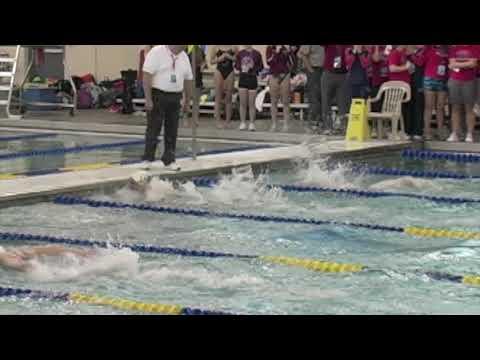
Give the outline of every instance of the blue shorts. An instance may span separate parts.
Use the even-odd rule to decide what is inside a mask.
[[[443,80],[434,79],[434,78],[425,77],[423,86],[424,90],[436,92],[447,92],[448,90],[447,82]]]

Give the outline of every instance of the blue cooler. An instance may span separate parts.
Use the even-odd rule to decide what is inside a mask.
[[[57,92],[56,89],[50,89],[46,88],[44,89],[25,89],[22,96],[23,102],[27,103],[30,102],[40,102],[56,104],[62,104],[63,100],[61,96],[57,96]],[[59,109],[60,108],[54,105],[50,106],[38,106],[26,104],[26,109],[30,111],[50,111]]]

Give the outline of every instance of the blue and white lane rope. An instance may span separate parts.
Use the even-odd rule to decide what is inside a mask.
[[[274,188],[278,188],[286,192],[318,192],[339,194],[348,195],[359,197],[375,198],[384,197],[404,197],[430,201],[434,202],[454,204],[471,203],[480,203],[480,199],[446,197],[407,193],[381,192],[375,191],[351,189],[331,188],[299,185],[277,184],[266,184],[267,188],[271,189]],[[203,177],[193,178],[192,181],[197,187],[212,187],[218,184],[219,180],[215,178]]]
[[[154,303],[148,303],[137,301],[93,295],[84,294],[75,292],[69,293],[59,293],[26,289],[21,289],[5,287],[0,287],[0,297],[12,297],[38,299],[46,299],[54,301],[58,301],[89,304],[90,305],[106,306],[120,310],[140,312],[169,315],[236,315],[231,313],[186,307],[179,305],[174,305]]]
[[[145,211],[149,211],[159,213],[177,214],[194,216],[199,217],[210,217],[225,218],[265,222],[284,223],[294,223],[310,225],[332,225],[345,226],[359,228],[364,228],[374,230],[380,230],[394,232],[403,232],[404,228],[381,225],[373,224],[367,224],[348,222],[340,222],[329,220],[312,219],[296,217],[288,217],[269,215],[262,215],[220,212],[216,212],[207,210],[176,208],[171,207],[155,206],[144,204],[138,204],[117,202],[99,201],[79,197],[67,196],[58,196],[54,198],[54,203],[65,205],[86,205],[92,207],[100,207],[126,209],[127,208]]]
[[[401,155],[404,159],[405,158],[420,160],[446,160],[454,162],[467,163],[480,163],[480,155],[468,153],[444,152],[440,152],[428,150],[404,149]]]
[[[59,134],[53,133],[45,133],[43,134],[32,134],[20,135],[4,136],[0,136],[0,142],[14,141],[21,140],[26,140],[37,139],[55,137]]]
[[[443,238],[453,238],[467,240],[480,239],[480,232],[457,230],[428,228],[415,226],[397,227],[374,224],[370,224],[347,222],[339,222],[331,220],[323,220],[310,218],[288,217],[269,215],[243,214],[239,213],[217,212],[206,210],[154,206],[146,204],[137,204],[117,202],[99,201],[79,197],[67,196],[58,196],[54,198],[54,203],[65,205],[85,205],[96,208],[103,207],[108,208],[125,209],[129,208],[144,211],[177,215],[186,215],[200,217],[212,217],[265,222],[298,224],[311,225],[329,225],[368,229],[402,233],[412,236],[420,237]]]
[[[45,235],[40,235],[16,233],[6,233],[0,232],[0,240],[8,240],[27,241],[76,246],[95,247],[102,247],[127,248],[135,252],[142,253],[150,253],[181,256],[186,257],[195,257],[216,258],[221,257],[243,259],[257,259],[265,262],[283,265],[298,267],[318,272],[327,273],[347,273],[370,272],[385,272],[385,269],[376,270],[360,264],[351,264],[328,261],[278,256],[245,255],[217,252],[173,248],[160,247],[152,245],[139,245],[131,244],[109,243],[105,241],[92,241],[76,239],[61,238]],[[474,275],[456,275],[438,272],[426,272],[418,270],[414,272],[418,275],[425,275],[434,280],[441,281],[448,281],[452,282],[478,286],[480,285],[480,276]]]
[[[475,176],[471,175],[461,174],[450,172],[433,171],[411,170],[407,170],[392,168],[373,167],[363,166],[356,166],[351,168],[351,172],[356,173],[374,175],[404,176],[408,176],[422,178],[454,179],[460,180],[475,179],[479,179],[480,176]]]

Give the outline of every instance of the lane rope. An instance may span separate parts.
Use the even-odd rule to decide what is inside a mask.
[[[356,166],[351,169],[353,173],[367,174],[372,175],[378,175],[401,176],[408,176],[422,178],[428,178],[451,179],[463,180],[470,179],[479,179],[480,176],[476,176],[461,174],[450,172],[433,171],[411,170],[406,170],[394,168],[371,167],[363,166]]]
[[[411,159],[420,160],[446,160],[454,162],[467,163],[476,163],[480,162],[480,155],[469,153],[442,152],[427,150],[408,149],[404,149],[401,154],[402,157]]]
[[[242,255],[226,253],[195,250],[171,248],[160,247],[149,245],[110,243],[103,241],[93,241],[63,238],[59,238],[51,236],[15,233],[0,233],[0,240],[18,240],[79,246],[92,247],[103,247],[128,248],[135,252],[144,253],[151,253],[173,255],[177,255],[185,257],[204,257],[211,258],[222,257],[242,259],[256,259],[275,264],[292,266],[323,273],[353,273],[387,271],[384,269],[376,270],[360,264],[345,263],[281,256]],[[433,280],[454,282],[469,285],[480,286],[480,276],[476,275],[453,275],[448,273],[415,271],[419,275],[425,275]]]
[[[406,193],[382,192],[356,189],[331,188],[310,186],[282,184],[266,184],[267,189],[271,189],[278,188],[286,192],[320,192],[347,195],[358,197],[376,198],[383,197],[404,197],[435,202],[452,204],[473,203],[480,203],[480,199],[459,198],[424,195],[420,194]],[[198,187],[213,187],[219,184],[219,180],[215,178],[203,177],[198,177],[191,180]]]
[[[379,230],[395,232],[403,232],[404,228],[390,226],[349,222],[340,222],[329,220],[312,219],[296,217],[288,217],[268,215],[262,215],[235,213],[221,212],[215,212],[207,210],[203,210],[167,207],[161,207],[145,204],[138,204],[108,201],[98,201],[79,197],[67,196],[56,196],[53,203],[65,205],[86,205],[92,207],[100,207],[126,209],[128,208],[143,211],[147,211],[159,213],[178,214],[200,217],[214,217],[265,222],[284,223],[292,223],[312,225],[334,225],[358,228],[364,228],[374,230]]]
[[[120,310],[169,315],[236,315],[234,314],[225,312],[206,310],[181,306],[155,303],[148,303],[118,298],[104,297],[96,295],[89,295],[77,292],[69,293],[56,293],[52,292],[27,289],[18,289],[14,288],[0,287],[0,297],[13,297],[39,299],[44,299],[82,304],[105,306]]]

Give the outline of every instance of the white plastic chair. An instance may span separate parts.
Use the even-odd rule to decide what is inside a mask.
[[[368,119],[377,121],[377,134],[379,139],[383,139],[384,135],[383,128],[383,120],[390,120],[392,125],[392,138],[395,140],[406,139],[404,120],[402,114],[402,104],[410,102],[411,96],[411,90],[410,85],[402,81],[389,81],[382,84],[378,93],[374,99],[368,99]],[[381,100],[383,95],[383,102],[381,112],[370,112],[371,104]],[[398,133],[398,124],[400,121],[401,133]]]

